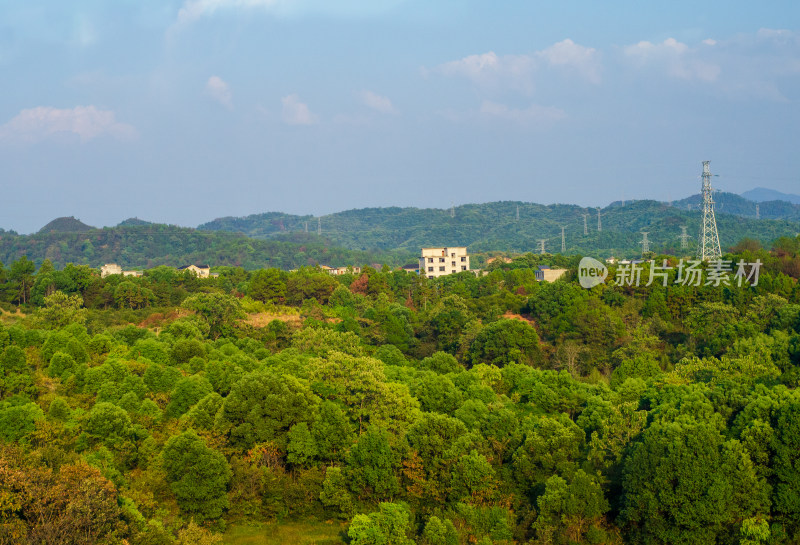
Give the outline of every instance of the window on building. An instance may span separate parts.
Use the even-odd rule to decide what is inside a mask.
[[[452,261],[451,266],[454,267],[456,266],[456,262],[454,261]]]
[[[434,270],[434,267],[428,267],[428,271],[431,272],[435,271]]]
[[[454,258],[456,257],[456,254],[455,253],[451,253],[451,257]]]
[[[444,266],[440,266],[439,268],[439,272],[440,271],[444,272],[445,271],[445,267]]]
[[[466,262],[467,257],[466,259],[466,257],[461,257],[461,262],[463,262],[461,263]]]
[[[433,263],[433,258],[431,257],[429,257],[428,260],[429,263]]]
[[[446,262],[445,261],[445,259],[446,258],[443,257],[439,258],[439,262],[442,263]]]
[[[466,266],[462,266],[461,269],[462,271],[466,271],[467,269],[467,267]]]

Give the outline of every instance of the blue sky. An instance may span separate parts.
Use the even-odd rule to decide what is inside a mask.
[[[702,160],[710,160],[717,188],[738,193],[759,186],[800,194],[800,31],[798,2],[500,2],[371,0],[323,1],[284,0],[72,1],[5,0],[0,3],[0,179],[0,227],[31,233],[56,216],[73,215],[94,226],[113,225],[128,217],[193,226],[217,217],[275,211],[316,215],[369,206],[447,207],[453,204],[504,200],[601,205],[623,198],[678,199],[698,191]]]

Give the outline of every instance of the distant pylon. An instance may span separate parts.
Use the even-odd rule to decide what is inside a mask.
[[[565,228],[563,225],[561,228],[561,252],[563,255],[566,251],[565,236]]]
[[[588,235],[588,226],[587,219],[589,215],[590,214],[582,214],[584,221],[584,235]]]
[[[516,220],[518,223],[519,219],[519,206],[517,206],[516,209]]]
[[[597,206],[598,229],[598,233],[602,231],[601,214],[601,208]]]
[[[760,209],[759,204],[756,204],[756,219],[760,219]]]
[[[714,209],[713,190],[711,184],[711,179],[712,175],[710,172],[709,161],[703,161],[702,185],[703,211],[702,225],[698,242],[698,258],[701,260],[709,260],[718,259],[722,256],[717,228]]]
[[[317,232],[318,236],[321,236],[321,218],[318,217],[318,223]]]
[[[643,255],[649,252],[649,247],[648,232],[642,232],[643,238],[640,242],[642,246],[642,255]]]
[[[546,239],[539,239],[538,241],[540,245],[540,254],[545,254],[545,247]]]
[[[685,226],[680,226],[682,233],[679,238],[680,238],[681,242],[681,250],[685,250],[688,249],[688,238],[692,238],[690,237],[692,236],[687,234],[687,227]]]
[[[451,204],[451,208],[450,213],[451,218],[454,218],[455,216],[455,209],[454,204]]]
[[[306,222],[308,221],[304,222],[305,226],[305,232],[308,233],[308,222]]]

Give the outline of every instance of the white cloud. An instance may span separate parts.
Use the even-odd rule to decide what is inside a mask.
[[[555,107],[547,107],[533,104],[526,108],[522,109],[511,108],[506,105],[494,102],[488,100],[484,100],[479,111],[480,115],[487,118],[493,118],[516,122],[522,124],[545,123],[550,123],[562,119],[567,116],[564,111]]]
[[[543,59],[551,66],[560,66],[569,67],[575,69],[588,80],[594,83],[599,83],[600,79],[599,71],[600,67],[599,54],[596,49],[579,45],[575,43],[570,39],[565,39],[537,53],[538,56]]]
[[[391,101],[388,97],[380,95],[368,90],[366,90],[361,93],[361,98],[366,106],[381,113],[391,114],[396,113],[396,111]]]
[[[480,85],[509,85],[513,87],[522,87],[528,89],[532,87],[531,76],[535,67],[535,61],[531,56],[523,55],[511,55],[499,56],[491,51],[487,53],[476,55],[471,55],[458,60],[446,62],[436,67],[434,71],[446,76],[452,76],[465,77]]]
[[[282,115],[284,122],[290,125],[310,125],[315,124],[318,120],[317,116],[313,114],[305,103],[301,102],[297,94],[291,94],[281,99],[282,105]]]
[[[499,56],[493,51],[481,54],[471,55],[458,60],[445,62],[432,70],[443,75],[465,77],[480,85],[507,87],[529,91],[533,88],[535,72],[543,68],[570,68],[592,83],[600,83],[600,54],[593,48],[581,46],[570,39],[566,39],[546,48],[529,54]]]
[[[215,100],[227,108],[232,108],[232,94],[228,84],[218,76],[211,76],[206,83],[206,92]]]
[[[659,67],[672,77],[688,80],[698,80],[708,82],[716,81],[721,71],[720,65],[701,59],[696,49],[690,47],[686,44],[678,41],[673,38],[668,38],[658,45],[645,40],[636,44],[624,47],[623,51],[626,57],[639,67],[643,67],[651,65]]]
[[[133,126],[116,121],[114,111],[100,109],[91,106],[79,106],[69,109],[61,109],[43,106],[23,110],[15,117],[0,127],[0,141],[12,141],[37,142],[60,133],[77,134],[83,142],[105,135],[120,139],[129,139],[135,137],[137,133]]]

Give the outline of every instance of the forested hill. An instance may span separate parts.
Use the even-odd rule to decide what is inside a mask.
[[[125,268],[150,268],[160,265],[181,266],[193,263],[210,264],[214,266],[239,266],[249,269],[268,267],[290,269],[308,265],[322,264],[340,266],[378,262],[401,266],[411,258],[408,252],[360,251],[334,247],[315,235],[296,234],[289,240],[255,240],[239,233],[202,231],[170,225],[150,224],[135,226],[122,226],[101,229],[85,228],[69,230],[70,222],[54,220],[63,230],[43,230],[33,235],[18,235],[12,232],[0,232],[0,262],[7,264],[26,256],[37,264],[48,258],[58,269],[69,263],[82,264],[98,267],[105,263],[114,262]]]
[[[601,210],[602,231],[598,231],[597,210],[571,205],[545,205],[510,201],[458,206],[452,210],[407,208],[371,208],[345,211],[320,217],[300,216],[272,212],[240,218],[226,217],[199,226],[200,230],[240,232],[255,238],[280,238],[292,233],[321,230],[321,234],[333,244],[353,249],[406,249],[414,253],[422,246],[454,245],[469,246],[471,252],[498,251],[526,252],[539,250],[541,239],[546,239],[545,250],[558,253],[561,249],[561,227],[565,228],[566,252],[602,255],[637,255],[640,251],[641,231],[648,231],[652,250],[659,252],[676,252],[680,247],[681,226],[685,226],[696,241],[701,217],[698,207],[644,200],[624,204],[616,203]],[[756,220],[753,205],[753,218],[727,214],[728,210],[720,210],[717,215],[722,246],[729,247],[744,238],[754,238],[766,243],[780,236],[794,236],[800,229],[800,214],[792,208],[793,219]],[[769,217],[769,203],[762,203],[762,217]],[[583,214],[589,214],[585,235]]]
[[[765,219],[780,219],[792,221],[800,221],[800,204],[794,204],[785,200],[773,200],[756,202],[732,193],[721,192],[714,195],[717,213],[730,214],[752,219],[756,219],[758,205],[758,217]],[[673,202],[673,206],[683,209],[699,211],[702,205],[702,196],[698,194],[682,200]]]

